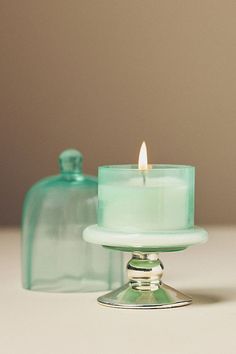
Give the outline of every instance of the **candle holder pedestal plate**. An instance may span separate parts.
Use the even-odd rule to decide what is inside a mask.
[[[88,242],[98,244],[111,249],[132,253],[132,257],[127,265],[128,283],[113,291],[98,298],[99,303],[106,306],[129,309],[139,309],[170,308],[184,306],[189,304],[193,301],[190,297],[163,283],[162,278],[164,268],[162,263],[159,258],[159,252],[169,252],[180,251],[197,244],[203,243],[207,241],[207,232],[203,228],[195,227],[186,230],[140,233],[131,233],[119,232],[100,227],[97,225],[93,225],[86,228],[84,232],[84,239]]]

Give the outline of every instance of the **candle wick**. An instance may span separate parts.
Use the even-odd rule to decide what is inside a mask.
[[[143,183],[143,185],[146,185],[146,176],[145,171],[142,171]]]

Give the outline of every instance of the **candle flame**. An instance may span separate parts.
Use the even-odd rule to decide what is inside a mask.
[[[143,141],[143,142],[140,149],[139,155],[138,166],[139,170],[144,171],[148,170],[148,162],[147,153],[147,149],[145,141]]]

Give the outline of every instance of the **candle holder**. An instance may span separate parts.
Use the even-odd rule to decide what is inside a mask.
[[[191,298],[170,287],[162,282],[163,266],[157,253],[164,252],[170,252],[183,250],[190,246],[205,242],[207,238],[207,232],[203,229],[194,226],[194,193],[195,171],[194,166],[180,165],[156,165],[148,166],[145,154],[145,146],[142,144],[139,161],[139,165],[115,165],[99,167],[98,176],[98,224],[88,227],[84,232],[84,239],[89,242],[102,245],[109,248],[126,252],[132,252],[132,259],[128,262],[127,269],[129,282],[125,285],[118,289],[98,298],[99,303],[107,306],[123,308],[166,308],[183,306],[191,303]]]
[[[188,229],[176,231],[147,232],[143,233],[130,233],[111,230],[93,224],[85,229],[83,237],[88,242],[98,244],[111,249],[127,252],[132,252],[132,257],[127,265],[128,283],[113,291],[98,298],[99,303],[106,306],[129,309],[143,309],[166,308],[171,308],[189,305],[192,301],[190,297],[163,283],[162,278],[164,268],[158,254],[161,252],[169,252],[180,251],[194,245],[203,243],[207,241],[207,231],[202,228],[195,227]]]

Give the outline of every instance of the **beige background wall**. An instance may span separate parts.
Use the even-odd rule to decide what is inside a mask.
[[[136,162],[140,144],[144,138],[149,146],[150,162],[194,164],[197,168],[196,202],[198,223],[234,223],[236,203],[236,37],[236,1],[205,0],[201,1],[113,0],[52,0],[32,1],[0,0],[1,53],[0,60],[1,103],[0,158],[1,163],[0,224],[16,224],[20,222],[21,206],[24,193],[39,178],[57,172],[56,159],[59,152],[68,147],[77,147],[84,153],[86,171],[94,174],[99,164]]]

